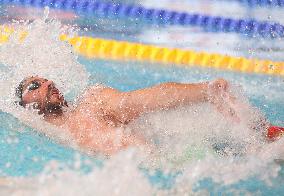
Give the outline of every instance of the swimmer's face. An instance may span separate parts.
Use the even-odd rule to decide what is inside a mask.
[[[53,82],[53,81],[38,77],[31,77],[24,80],[22,91],[22,105],[25,106],[29,104],[31,104],[34,108],[39,110],[39,114],[40,113],[52,112],[54,110],[62,109],[61,108],[62,106],[66,104],[64,98],[57,88],[56,88],[54,83]]]

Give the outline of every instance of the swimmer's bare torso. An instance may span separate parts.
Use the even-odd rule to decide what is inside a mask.
[[[118,117],[117,109],[111,107],[112,101],[115,97],[118,92],[114,89],[102,87],[94,87],[86,91],[81,98],[79,104],[71,111],[65,114],[67,117],[64,125],[68,127],[68,129],[79,145],[87,149],[93,149],[93,151],[100,152],[106,154],[112,154],[116,152],[121,149],[131,145],[139,146],[146,143],[142,138],[137,136],[130,133],[125,133],[125,127],[128,122],[123,122],[123,119]]]
[[[100,152],[106,154],[112,154],[130,145],[140,146],[147,143],[142,137],[135,135],[130,132],[125,133],[124,129],[129,123],[143,114],[151,112],[204,102],[209,102],[215,105],[218,110],[226,116],[236,121],[238,120],[238,116],[230,106],[224,103],[222,97],[230,97],[234,101],[228,90],[228,83],[222,79],[216,80],[210,83],[206,82],[205,83],[185,84],[169,82],[147,88],[129,92],[122,92],[112,88],[106,87],[101,88],[93,87],[89,88],[82,96],[78,104],[71,110],[63,110],[67,104],[63,97],[54,85],[52,81],[37,77],[30,77],[24,81],[22,88],[22,104],[24,107],[28,104],[36,103],[35,105],[39,112],[44,114],[44,119],[53,124],[65,128],[82,148],[95,152]]]

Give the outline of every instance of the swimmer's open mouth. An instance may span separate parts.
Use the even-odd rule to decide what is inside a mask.
[[[52,95],[56,94],[59,95],[59,91],[57,90],[52,90],[51,93]]]
[[[49,92],[49,96],[54,95],[62,96],[61,95],[61,94],[57,88],[55,87],[51,87],[53,88],[50,88]]]

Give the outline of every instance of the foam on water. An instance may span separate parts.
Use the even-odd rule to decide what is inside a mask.
[[[48,9],[46,9],[43,18],[35,20],[31,23],[27,22],[16,22],[12,25],[15,31],[8,42],[0,46],[0,64],[1,62],[0,77],[1,81],[0,88],[1,93],[0,106],[1,110],[12,114],[16,117],[36,128],[44,130],[47,126],[55,131],[47,131],[46,135],[55,135],[51,132],[56,132],[55,128],[36,117],[30,112],[18,107],[14,102],[18,100],[15,95],[15,87],[25,78],[31,76],[37,76],[49,79],[54,81],[56,85],[67,98],[73,98],[83,91],[87,84],[88,80],[88,74],[83,66],[77,62],[77,57],[74,53],[70,45],[59,40],[59,35],[62,33],[68,33],[73,34],[76,32],[70,27],[62,26],[59,21],[48,19]],[[18,35],[23,31],[27,31],[28,35],[23,42],[19,42]],[[62,136],[61,141],[65,139]]]
[[[15,183],[0,181],[3,185],[0,189],[0,194],[17,195],[121,195],[179,194],[192,193],[192,189],[201,179],[210,178],[216,183],[231,184],[253,177],[258,177],[269,185],[272,178],[278,175],[280,167],[274,160],[284,158],[284,138],[274,143],[266,142],[263,135],[265,130],[256,131],[250,127],[264,117],[257,109],[250,107],[245,104],[236,108],[241,117],[241,123],[233,123],[215,110],[209,103],[153,113],[143,116],[129,126],[134,130],[139,130],[139,134],[143,134],[156,148],[152,154],[148,155],[136,149],[128,149],[104,161],[104,165],[100,167],[93,167],[92,171],[83,173],[66,168],[58,169],[56,162],[50,164],[42,174],[33,177],[8,179]],[[1,111],[10,113],[28,125],[45,132],[49,138],[57,139],[63,143],[72,142],[66,135],[59,136],[60,131],[44,121],[39,117],[35,117],[35,114],[15,106],[14,88],[23,78],[32,75],[36,75],[53,80],[58,85],[59,89],[71,99],[76,97],[86,87],[88,80],[88,74],[83,66],[77,62],[77,58],[70,46],[58,39],[59,34],[66,30],[58,21],[45,18],[21,25],[13,24],[16,29],[28,31],[28,37],[20,44],[15,36],[7,43],[0,47],[1,79],[0,91],[1,95],[0,106]],[[159,168],[166,172],[181,173],[169,190],[159,190],[149,182],[148,178],[141,172],[141,167],[154,171]],[[247,101],[237,87],[233,87],[234,93],[241,101],[247,103]],[[79,159],[75,164],[81,165]]]
[[[71,93],[73,97],[83,90],[87,83],[88,79],[88,74],[82,65],[77,62],[77,57],[74,53],[70,45],[59,40],[59,34],[66,33],[74,34],[75,32],[72,28],[64,26],[58,21],[47,18],[48,14],[48,9],[43,19],[38,19],[30,23],[16,23],[12,25],[16,30],[11,39],[6,43],[1,46],[0,62],[3,64],[6,71],[1,72],[1,80],[5,80],[5,85],[1,85],[1,88],[8,88],[9,90],[13,87],[19,84],[20,81],[26,77],[31,76],[38,76],[47,78],[54,81],[62,92],[65,94]],[[28,32],[28,36],[24,39],[23,43],[20,43],[17,38],[19,33],[24,30]]]
[[[55,162],[50,164],[48,167],[53,168],[51,173],[44,173],[41,175],[34,177],[27,178],[24,180],[20,178],[13,178],[14,184],[4,181],[0,184],[4,185],[6,189],[0,189],[0,193],[9,193],[9,195],[68,195],[72,196],[79,195],[149,195],[157,191],[154,187],[152,187],[146,177],[138,169],[139,158],[135,155],[135,151],[132,149],[115,155],[106,162],[103,168],[95,168],[89,173],[84,175],[67,169],[62,171],[55,169],[59,166]],[[16,183],[17,187],[14,187]]]

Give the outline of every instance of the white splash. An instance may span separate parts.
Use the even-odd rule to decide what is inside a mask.
[[[63,33],[75,34],[74,30],[70,27],[63,26],[59,21],[48,19],[48,10],[46,10],[43,19],[38,19],[29,24],[20,25],[16,23],[12,25],[16,32],[14,34],[9,41],[0,46],[0,61],[2,65],[1,75],[1,91],[3,89],[10,91],[9,96],[15,92],[12,89],[19,84],[20,81],[29,76],[38,76],[53,80],[60,90],[65,94],[72,94],[72,98],[77,95],[86,87],[88,80],[88,74],[83,66],[77,62],[77,57],[74,53],[72,47],[68,44],[59,40],[59,36]],[[23,42],[18,42],[18,34],[23,31],[27,31],[28,35]]]
[[[12,114],[23,122],[36,129],[43,131],[46,135],[55,139],[62,143],[70,142],[67,136],[64,132],[58,130],[53,126],[45,122],[24,109],[17,106],[13,103],[18,100],[15,95],[15,87],[25,78],[31,76],[37,76],[53,80],[57,86],[67,99],[70,98],[74,98],[82,92],[87,85],[88,79],[88,74],[84,66],[77,62],[77,57],[73,51],[72,47],[68,44],[59,40],[59,35],[66,33],[75,34],[76,32],[70,27],[63,26],[59,21],[48,19],[48,9],[46,9],[42,19],[38,19],[29,24],[28,22],[22,23],[17,22],[11,25],[15,29],[15,33],[11,37],[9,41],[1,45],[0,50],[0,90],[1,94],[0,103],[0,110]],[[24,31],[28,32],[27,37],[20,43],[18,39],[19,34]],[[62,132],[62,135],[57,134]]]
[[[0,193],[1,195],[30,196],[43,195],[41,196],[56,195],[67,195],[71,196],[84,195],[127,195],[152,195],[157,191],[155,187],[152,187],[150,183],[140,170],[138,168],[138,163],[141,161],[137,157],[134,149],[130,149],[114,156],[107,161],[102,168],[94,168],[89,174],[81,174],[78,172],[66,169],[62,171],[55,169],[58,165],[56,162],[51,163],[48,167],[53,168],[52,173],[44,173],[41,175],[34,177],[24,178],[10,178],[0,181]]]
[[[140,152],[129,150],[120,153],[106,161],[103,168],[94,168],[89,174],[82,174],[68,169],[61,171],[56,170],[33,177],[21,179],[7,179],[5,186],[0,188],[1,195],[109,195],[162,195],[173,194],[177,195],[192,194],[192,188],[199,180],[208,177],[218,183],[231,184],[252,176],[257,176],[269,183],[270,179],[278,175],[280,166],[274,163],[274,159],[284,159],[284,138],[274,143],[269,144],[264,141],[262,133],[250,129],[250,125],[262,118],[262,114],[255,109],[246,107],[237,109],[242,117],[242,123],[236,125],[225,119],[208,104],[201,104],[195,106],[160,112],[143,116],[137,121],[131,125],[133,129],[137,130],[156,145],[157,151],[145,160]],[[53,80],[58,86],[61,91],[73,98],[77,96],[86,86],[88,81],[88,74],[83,66],[77,62],[77,58],[69,44],[59,41],[59,35],[69,29],[64,27],[57,20],[50,20],[46,17],[22,26],[15,24],[16,33],[24,30],[28,31],[28,37],[21,43],[17,42],[16,35],[0,47],[0,61],[2,65],[0,69],[0,109],[5,112],[11,113],[25,123],[37,128],[47,130],[47,136],[65,143],[70,141],[66,135],[59,136],[55,128],[21,108],[17,108],[14,104],[14,89],[22,79],[28,76],[36,75]],[[176,184],[169,190],[157,190],[142,173],[139,169],[141,165],[150,169],[157,168],[173,172],[182,171],[182,175],[177,180]],[[247,102],[240,93],[235,92],[242,101]]]
[[[159,150],[157,155],[151,160],[146,161],[144,164],[150,167],[155,167],[162,168],[166,171],[183,171],[181,176],[177,180],[176,187],[172,188],[182,195],[188,191],[188,187],[192,187],[200,180],[206,178],[211,178],[214,182],[226,185],[233,184],[251,177],[256,177],[266,182],[271,186],[271,179],[278,176],[281,167],[274,160],[284,158],[284,138],[276,142],[272,143],[267,142],[265,138],[265,129],[254,130],[250,127],[257,124],[264,118],[260,111],[246,104],[242,104],[245,107],[236,108],[241,117],[241,123],[234,123],[228,120],[214,109],[210,104],[201,104],[176,110],[170,110],[148,115],[139,119],[139,121],[133,124],[135,130],[141,131],[150,140],[154,142]],[[234,94],[244,103],[248,102],[236,87]]]

